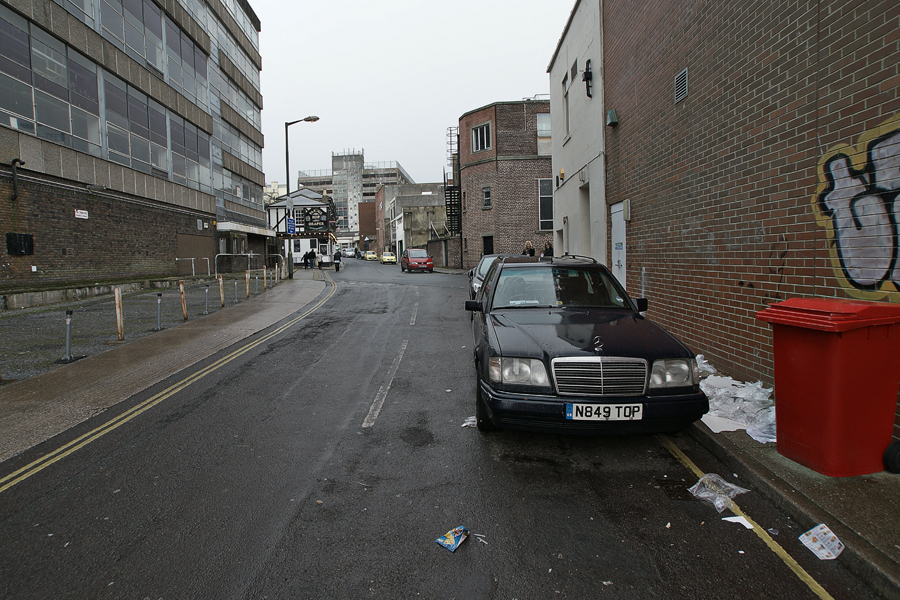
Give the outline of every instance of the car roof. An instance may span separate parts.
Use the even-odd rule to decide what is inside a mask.
[[[542,258],[527,256],[513,255],[508,257],[501,257],[501,262],[504,267],[513,267],[517,268],[524,265],[569,266],[576,266],[599,267],[605,269],[607,268],[592,257],[573,255],[565,255],[558,257],[550,257]]]

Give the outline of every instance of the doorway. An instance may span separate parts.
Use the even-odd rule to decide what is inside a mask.
[[[483,236],[483,250],[482,254],[485,255],[494,254],[494,239],[492,235],[490,236]]]

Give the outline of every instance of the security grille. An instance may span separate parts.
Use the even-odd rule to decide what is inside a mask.
[[[559,395],[572,395],[601,397],[606,396],[626,397],[643,395],[645,391],[647,372],[647,363],[644,359],[615,357],[573,357],[552,360],[552,368]]]
[[[674,100],[676,104],[687,97],[687,70],[686,68],[676,76],[674,83],[675,96]]]

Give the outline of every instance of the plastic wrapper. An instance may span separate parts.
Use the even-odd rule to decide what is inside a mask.
[[[749,490],[729,483],[716,474],[709,473],[702,476],[697,483],[688,490],[691,494],[699,499],[710,502],[716,509],[720,513],[732,505],[731,499],[740,494],[748,492]]]
[[[467,528],[463,526],[460,526],[453,529],[434,541],[454,553],[461,543],[465,540],[468,534]]]

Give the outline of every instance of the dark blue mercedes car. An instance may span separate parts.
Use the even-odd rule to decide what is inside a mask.
[[[699,387],[699,369],[693,354],[684,344],[640,313],[648,309],[646,299],[632,300],[606,267],[587,257],[562,256],[545,262],[529,257],[505,257],[493,262],[475,299],[466,302],[466,309],[474,313],[475,368],[477,377],[476,412],[478,429],[485,431],[502,428],[608,434],[672,432],[680,430],[702,417],[708,410],[708,400]]]

